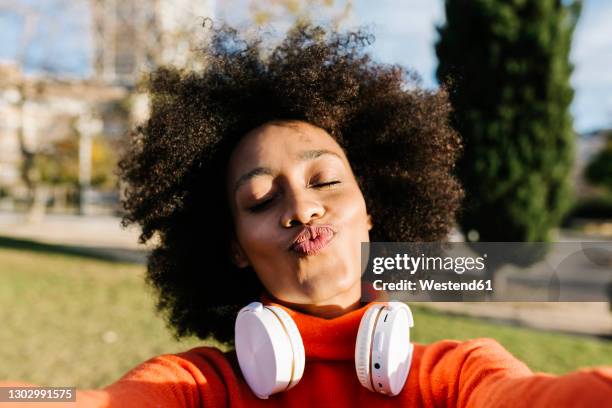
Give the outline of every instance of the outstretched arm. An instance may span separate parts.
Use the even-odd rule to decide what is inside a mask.
[[[437,406],[478,407],[515,407],[519,406],[540,407],[612,407],[612,367],[585,369],[559,376],[533,372],[523,363],[517,359],[495,340],[487,338],[481,338],[461,343],[449,340],[436,343],[427,348],[422,358],[419,382],[426,405]]]
[[[131,370],[114,383],[104,388],[93,390],[76,390],[76,403],[71,403],[70,407],[83,407],[92,408],[134,406],[180,408],[216,406],[225,399],[225,388],[212,366],[210,360],[222,358],[220,350],[206,347],[201,347],[187,352],[171,355],[163,355],[152,358],[139,365]],[[19,408],[32,407],[49,408],[49,402],[33,403],[20,403],[9,404],[0,402],[0,407],[14,406]],[[36,386],[30,383],[0,382],[1,387]]]

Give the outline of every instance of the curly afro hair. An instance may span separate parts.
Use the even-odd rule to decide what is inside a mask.
[[[235,315],[242,306],[260,298],[264,290],[254,271],[247,273],[230,262],[229,243],[234,229],[226,194],[226,167],[233,148],[249,130],[271,121],[304,121],[326,130],[345,150],[363,194],[374,225],[370,235],[372,241],[443,241],[452,227],[464,193],[453,173],[462,145],[460,137],[449,125],[450,104],[445,90],[431,91],[420,89],[418,79],[400,66],[375,63],[363,49],[372,42],[372,35],[362,31],[340,33],[309,25],[300,25],[293,28],[279,45],[266,49],[261,39],[244,40],[232,27],[211,28],[211,38],[201,55],[204,69],[185,71],[165,66],[152,73],[147,82],[151,112],[149,119],[134,131],[119,165],[119,173],[125,187],[122,203],[125,210],[122,226],[138,223],[142,229],[139,242],[145,243],[155,237],[155,246],[148,258],[146,279],[158,295],[157,310],[163,313],[177,338],[190,335],[232,344]]]

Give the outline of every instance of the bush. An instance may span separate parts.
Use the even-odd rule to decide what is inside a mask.
[[[607,188],[608,192],[612,193],[612,131],[607,136],[606,146],[597,154],[593,158],[586,168],[585,173],[587,180],[596,185],[602,186]]]
[[[566,227],[570,226],[572,220],[577,218],[598,219],[612,219],[612,194],[604,196],[580,200],[575,204],[566,217],[563,222],[563,226]]]

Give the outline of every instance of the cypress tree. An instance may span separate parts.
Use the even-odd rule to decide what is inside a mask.
[[[435,48],[439,61],[437,78],[448,85],[454,111],[452,122],[464,139],[465,151],[456,168],[467,192],[463,210],[458,221],[464,233],[476,231],[481,241],[551,241],[550,231],[559,224],[572,203],[570,173],[573,163],[575,138],[569,107],[574,94],[569,81],[573,67],[569,60],[571,40],[580,10],[580,3],[557,0],[445,0],[446,23],[437,29],[440,36]]]

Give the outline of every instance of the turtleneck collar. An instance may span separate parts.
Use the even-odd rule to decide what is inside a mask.
[[[368,308],[374,304],[384,302],[369,302],[356,309],[334,318],[328,319],[307,314],[287,307],[279,303],[267,294],[262,294],[261,299],[262,304],[281,307],[289,314],[296,324],[303,341],[307,360],[328,360],[339,361],[350,360],[354,362],[356,338],[361,319]]]

